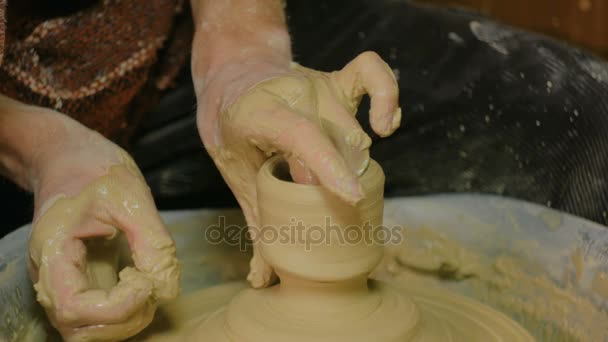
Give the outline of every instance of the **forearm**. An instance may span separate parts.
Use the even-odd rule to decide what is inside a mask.
[[[195,35],[192,60],[192,71],[195,78],[195,85],[214,76],[217,71],[235,65],[267,63],[275,65],[288,67],[292,59],[290,38],[286,26],[283,0],[236,0],[228,1],[206,0],[191,0],[195,25]]]

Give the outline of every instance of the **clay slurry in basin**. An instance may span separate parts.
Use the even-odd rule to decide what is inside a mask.
[[[254,342],[283,341],[533,341],[532,337],[516,323],[500,313],[480,303],[436,289],[422,289],[411,286],[398,286],[368,279],[369,274],[382,258],[383,248],[381,243],[362,239],[345,243],[334,234],[322,243],[310,244],[306,239],[289,241],[261,240],[257,242],[263,257],[276,271],[281,283],[269,288],[258,290],[232,284],[204,290],[181,298],[163,311],[167,319],[175,324],[175,331],[152,337],[161,340],[250,341]],[[384,175],[379,165],[373,160],[361,178],[366,197],[355,207],[341,201],[322,187],[297,184],[279,179],[281,160],[274,157],[264,164],[257,177],[257,190],[262,233],[272,236],[278,233],[264,230],[278,230],[294,224],[294,220],[303,224],[305,231],[318,228],[329,234],[326,217],[331,218],[331,224],[340,229],[351,227],[382,229]]]

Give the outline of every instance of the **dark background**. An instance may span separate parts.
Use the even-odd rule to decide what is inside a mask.
[[[402,127],[390,138],[380,140],[370,132],[367,117],[369,102],[363,101],[358,117],[373,138],[372,155],[383,167],[387,176],[386,196],[405,196],[452,192],[493,193],[522,199],[550,206],[607,225],[608,185],[606,175],[608,168],[608,66],[598,57],[547,37],[503,26],[472,12],[416,5],[406,1],[301,1],[288,1],[289,24],[293,39],[295,60],[306,66],[328,71],[338,69],[362,51],[375,50],[392,66],[400,81],[400,99],[404,114]],[[236,202],[204,150],[195,126],[195,100],[188,69],[185,70],[176,87],[163,97],[159,106],[147,115],[129,149],[146,177],[160,209],[236,206]],[[1,236],[32,219],[32,198],[6,180],[0,180],[0,194],[3,222]]]
[[[550,35],[557,38],[566,40],[572,43],[608,57],[608,2],[603,0],[476,0],[415,0],[422,3],[473,9],[491,17],[515,26]]]

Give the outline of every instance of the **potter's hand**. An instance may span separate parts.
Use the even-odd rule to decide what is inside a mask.
[[[191,0],[196,31],[192,51],[192,74],[197,96],[197,123],[203,142],[238,201],[250,227],[258,227],[255,181],[257,171],[271,153],[281,153],[288,159],[292,176],[296,182],[311,183],[318,182],[347,202],[355,203],[364,196],[357,177],[368,164],[370,139],[363,131],[354,117],[361,98],[366,93],[371,96],[370,122],[375,132],[381,136],[390,135],[400,124],[401,114],[398,104],[398,87],[392,71],[374,52],[364,52],[339,72],[325,73],[305,68],[292,63],[290,39],[286,27],[282,0],[234,0],[228,3],[210,0]],[[266,287],[273,279],[273,272],[256,251],[256,245],[248,279],[254,287]],[[249,231],[255,235],[255,229]]]
[[[53,122],[46,127],[53,132],[54,140],[43,146],[39,145],[31,173],[35,178],[32,189],[35,195],[35,214],[29,246],[30,274],[36,290],[38,300],[46,310],[48,317],[66,341],[86,340],[107,341],[122,340],[140,331],[151,321],[158,301],[176,297],[178,290],[179,267],[176,259],[174,242],[161,221],[147,185],[132,159],[122,150],[98,134],[89,130],[61,114],[37,108],[37,120]],[[117,236],[120,231],[125,233],[135,266],[124,268],[117,277]],[[97,250],[91,248],[95,243]]]
[[[364,196],[357,177],[364,171],[369,160],[368,148],[371,142],[354,117],[362,96],[366,93],[371,95],[370,121],[375,132],[381,136],[388,136],[399,126],[401,114],[398,104],[398,87],[391,70],[375,53],[368,52],[362,54],[340,71],[331,73],[325,73],[305,68],[296,64],[284,69],[273,66],[244,66],[243,74],[238,78],[227,77],[230,83],[210,81],[208,88],[199,93],[198,123],[203,142],[240,204],[250,225],[257,226],[255,178],[260,165],[273,153],[282,153],[289,162],[292,176],[297,183],[312,183],[317,181],[346,201],[355,203]],[[254,286],[265,286],[271,279],[268,269],[256,255],[252,263],[252,272],[249,278]]]

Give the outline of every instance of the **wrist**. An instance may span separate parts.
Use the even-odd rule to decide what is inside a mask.
[[[44,108],[27,105],[0,95],[0,172],[25,189],[34,193],[36,214],[40,215],[40,208],[58,196],[73,196],[80,192],[82,188],[97,178],[106,174],[111,166],[122,163],[127,154],[119,147],[98,133],[82,125],[66,115]]]
[[[225,83],[229,80],[238,78],[247,71],[252,72],[259,71],[270,74],[289,70],[292,59],[290,37],[285,29],[275,29],[273,30],[260,30],[252,34],[244,34],[240,32],[226,32],[215,34],[202,30],[196,32],[193,44],[192,63],[192,74],[197,95],[210,83]]]
[[[110,167],[122,163],[121,156],[128,155],[122,149],[98,133],[83,126],[76,122],[65,122],[65,136],[61,139],[43,150],[37,155],[33,170],[34,180],[32,184],[32,189],[36,198],[36,204],[42,203],[47,199],[60,193],[67,196],[73,196],[79,193],[83,187],[94,180],[107,174]]]
[[[32,191],[37,178],[38,160],[39,155],[47,149],[51,148],[65,135],[62,131],[59,115],[53,115],[52,111],[38,107],[26,105],[6,97],[0,95],[0,170],[6,176],[25,189]]]

